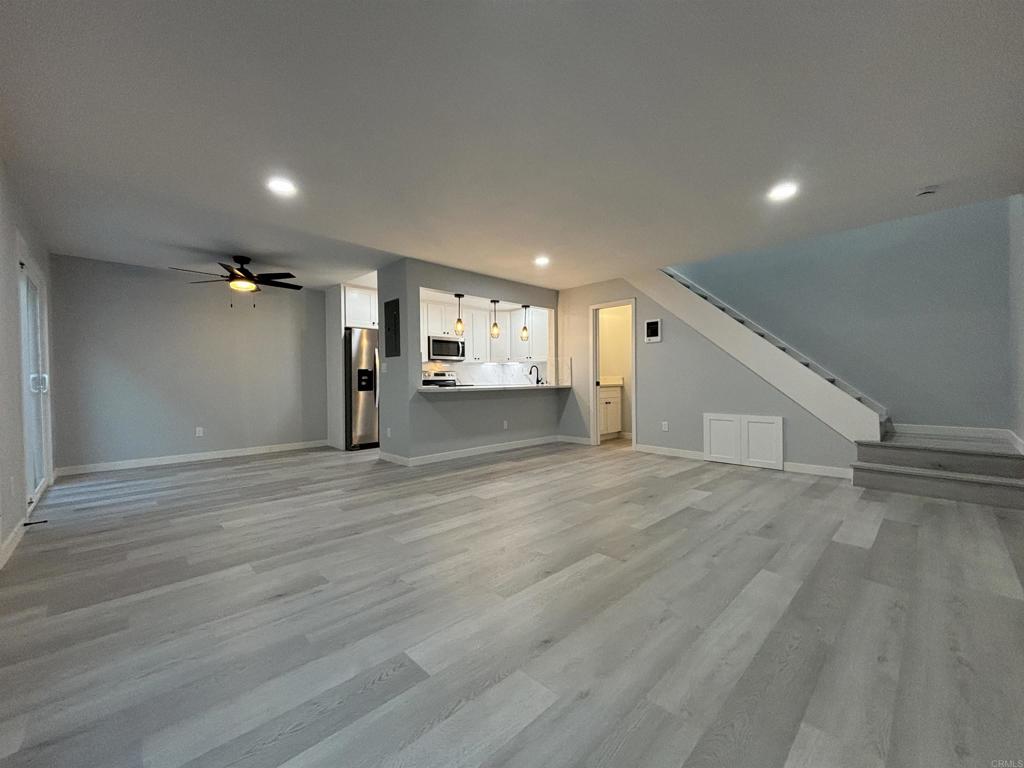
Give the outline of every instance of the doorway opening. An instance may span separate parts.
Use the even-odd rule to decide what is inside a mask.
[[[593,383],[590,413],[590,442],[595,445],[614,440],[628,440],[632,447],[636,445],[636,415],[635,330],[635,298],[591,306],[591,379]]]
[[[19,235],[20,302],[23,437],[25,459],[26,503],[30,512],[52,480],[52,448],[50,438],[50,384],[47,341],[47,298],[43,278],[27,260],[23,242]]]

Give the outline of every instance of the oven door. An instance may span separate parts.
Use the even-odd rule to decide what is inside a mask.
[[[430,336],[428,339],[428,357],[430,360],[451,361],[463,361],[465,358],[465,341],[454,337]]]

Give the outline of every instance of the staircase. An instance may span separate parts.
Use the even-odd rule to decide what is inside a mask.
[[[628,278],[633,285],[845,437],[857,445],[857,460],[852,466],[854,486],[1007,507],[1024,508],[1024,456],[1007,438],[975,438],[904,431],[894,426],[885,407],[676,270],[669,268]]]
[[[627,276],[628,282],[750,370],[851,442],[880,440],[888,424],[888,415],[885,408],[767,331],[733,308],[670,268]]]
[[[883,433],[892,424],[888,421],[888,413],[886,408],[805,355],[791,345],[780,339],[762,327],[673,268],[669,267],[662,270],[682,286],[726,315],[798,362],[812,372],[877,413],[880,421],[883,425]]]
[[[881,441],[857,441],[857,460],[853,465],[853,482],[855,486],[929,496],[989,505],[1024,509],[1024,457],[1008,439],[952,437],[938,434],[902,433],[897,429],[885,435]]]

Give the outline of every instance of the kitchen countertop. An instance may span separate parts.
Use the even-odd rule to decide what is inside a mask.
[[[447,393],[459,393],[479,391],[503,391],[536,390],[570,389],[571,385],[546,384],[536,385],[528,384],[524,385],[467,385],[442,387],[444,386],[418,386],[417,391],[423,393],[433,393],[438,392]]]

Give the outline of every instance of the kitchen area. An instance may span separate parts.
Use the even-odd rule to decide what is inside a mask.
[[[500,299],[420,288],[420,357],[423,373],[417,392],[427,395],[450,395],[458,391],[484,391],[566,389],[571,386],[567,371],[559,371],[555,351],[555,312],[553,308],[518,304]]]

